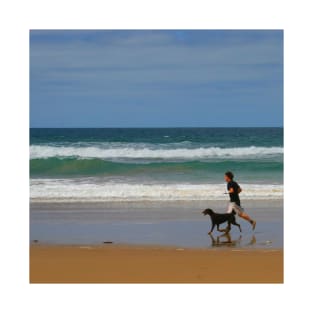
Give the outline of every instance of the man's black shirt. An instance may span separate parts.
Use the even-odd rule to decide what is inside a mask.
[[[241,187],[235,181],[231,181],[227,183],[227,188],[228,192],[232,187],[234,192],[233,193],[229,193],[230,199],[231,202],[235,202],[236,204],[240,206],[240,197],[239,199],[238,189]]]

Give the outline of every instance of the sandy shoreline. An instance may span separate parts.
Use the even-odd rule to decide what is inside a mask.
[[[124,245],[41,245],[31,244],[30,249],[30,283],[37,283],[283,283],[283,249],[238,249],[234,248],[224,249],[192,249],[156,246]]]

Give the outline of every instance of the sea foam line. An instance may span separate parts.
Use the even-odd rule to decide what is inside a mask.
[[[243,158],[258,157],[260,158],[273,155],[278,155],[283,154],[283,147],[258,147],[254,146],[235,148],[205,147],[207,148],[193,148],[161,149],[125,147],[115,148],[87,147],[72,147],[60,146],[62,147],[39,145],[32,145],[30,148],[30,159],[35,159],[55,157],[63,158],[66,157],[87,158],[116,159],[186,159],[188,160],[216,158]]]
[[[227,200],[228,196],[223,194],[225,190],[225,184],[145,184],[107,183],[79,182],[69,179],[31,179],[30,190],[30,195],[31,201],[57,201],[66,202],[81,201],[98,202],[107,201],[158,201],[181,200]],[[243,190],[242,199],[283,199],[283,185],[241,184]]]

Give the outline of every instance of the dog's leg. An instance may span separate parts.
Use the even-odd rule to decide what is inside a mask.
[[[240,224],[238,224],[235,220],[231,222],[233,223],[231,224],[238,226],[238,227],[240,231],[241,232],[242,232]]]
[[[212,232],[215,226],[215,223],[212,223],[212,226],[210,232],[208,234],[210,235]]]
[[[228,234],[230,232],[231,228],[231,224],[228,220],[228,225],[226,229],[225,230],[225,234]]]
[[[220,232],[225,232],[226,229],[221,229],[219,228],[220,224],[217,224],[217,230]]]

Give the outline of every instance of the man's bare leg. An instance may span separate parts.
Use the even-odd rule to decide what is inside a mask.
[[[256,225],[256,221],[252,220],[249,216],[249,215],[244,212],[243,212],[239,214],[240,217],[248,221],[252,225],[252,229],[254,230]]]

